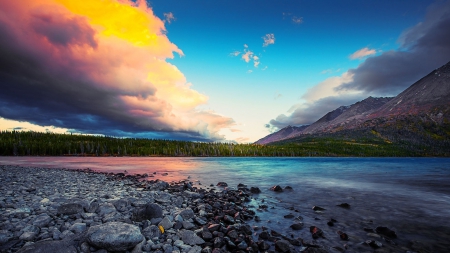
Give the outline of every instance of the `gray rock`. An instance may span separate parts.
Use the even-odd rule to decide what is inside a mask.
[[[127,200],[121,199],[122,200],[118,200],[114,202],[114,205],[117,210],[117,211],[122,212],[124,212],[128,210],[128,205],[129,205]]]
[[[113,212],[116,212],[116,209],[114,205],[110,203],[105,203],[101,205],[100,205],[97,210],[96,212],[99,216],[103,216],[107,214],[109,214]]]
[[[193,231],[189,230],[181,230],[179,233],[179,235],[184,243],[190,245],[197,245],[205,243],[205,241],[194,233]]]
[[[197,246],[193,246],[188,252],[189,253],[199,253],[203,250],[202,249],[201,247],[196,245]]]
[[[158,224],[158,226],[162,226],[165,230],[169,229],[173,227],[173,223],[166,217]]]
[[[187,221],[183,221],[182,224],[183,228],[188,230],[193,228],[196,226],[192,223]]]
[[[84,232],[87,228],[85,223],[75,223],[68,229],[71,231],[76,234],[78,234]]]
[[[132,220],[135,221],[151,220],[153,218],[160,218],[163,216],[163,212],[162,207],[157,204],[153,203],[149,203],[144,206],[145,207],[137,208],[133,213]]]
[[[34,221],[33,220],[33,225],[40,227],[44,227],[48,225],[52,219],[48,214],[44,213],[39,215],[38,215]]]
[[[10,212],[10,215],[12,215],[16,217],[19,216],[27,214],[30,214],[31,213],[31,209],[27,207],[21,207],[23,208],[18,208],[13,210],[13,211]]]
[[[38,233],[32,232],[24,232],[19,238],[20,240],[29,241],[33,241],[35,238],[37,234]]]
[[[152,225],[142,230],[142,234],[146,237],[145,238],[149,240],[155,237],[159,237],[161,236],[161,232],[159,228],[157,226],[153,225]]]
[[[58,214],[69,215],[75,214],[83,212],[83,207],[81,204],[77,203],[66,203],[68,204],[64,204],[60,205],[57,209],[57,212]]]
[[[66,253],[77,253],[77,250],[75,246],[70,244],[73,242],[63,241],[41,241],[34,243],[34,244],[22,247],[17,253],[47,253],[51,252]]]
[[[139,227],[132,225],[120,222],[109,222],[101,225],[90,227],[87,233],[87,239],[88,243],[98,248],[105,249],[109,251],[115,252],[128,250],[133,248],[143,240],[144,238],[139,229]]]
[[[182,220],[187,220],[192,218],[194,217],[194,213],[192,209],[191,208],[187,208],[183,210],[178,214],[184,219]]]
[[[32,225],[30,225],[26,227],[21,230],[21,231],[26,232],[33,232],[37,234],[40,232],[40,228],[38,226]]]

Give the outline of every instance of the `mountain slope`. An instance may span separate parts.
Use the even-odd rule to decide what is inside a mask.
[[[298,127],[294,126],[288,126],[274,133],[268,135],[262,138],[255,142],[257,144],[267,144],[273,142],[279,141],[285,139],[287,136],[301,132],[304,129],[309,125],[305,125],[307,126],[302,126]]]

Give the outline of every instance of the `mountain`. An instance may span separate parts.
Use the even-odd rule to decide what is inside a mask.
[[[305,129],[305,128],[309,126],[307,125],[298,127],[294,126],[288,126],[274,133],[268,135],[263,138],[262,138],[255,142],[257,144],[267,144],[273,142],[279,141],[285,139],[287,136],[298,133]]]
[[[301,130],[292,131],[286,136],[287,131],[283,129],[261,139],[266,144],[278,141],[294,142],[306,136],[333,136],[363,136],[368,139],[372,135],[387,141],[407,141],[418,147],[425,143],[429,146],[437,140],[442,140],[446,143],[450,143],[450,96],[450,61],[448,63],[430,73],[393,98],[387,97],[377,98],[369,97],[350,106],[342,106],[328,113],[317,121]],[[268,138],[275,135],[277,138]]]

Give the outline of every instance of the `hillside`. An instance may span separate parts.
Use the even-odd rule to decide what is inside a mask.
[[[288,126],[278,131],[263,138],[262,138],[255,142],[255,144],[265,144],[278,141],[285,139],[289,136],[294,135],[298,133],[301,133],[304,129],[308,127],[308,125],[304,125],[306,126],[295,127],[297,126]]]

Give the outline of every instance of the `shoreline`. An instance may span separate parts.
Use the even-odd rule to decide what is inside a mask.
[[[269,207],[258,198],[257,189],[242,185],[236,190],[227,187],[225,183],[217,187],[210,185],[211,189],[197,188],[189,179],[170,184],[160,180],[147,180],[146,175],[127,175],[123,173],[99,172],[87,169],[36,168],[1,165],[0,207],[1,211],[0,244],[0,252],[82,252],[107,252],[124,247],[122,252],[203,252],[335,252],[399,252],[400,246],[396,245],[392,232],[379,230],[366,231],[372,238],[361,243],[342,238],[340,245],[323,245],[319,238],[327,236],[340,238],[340,235],[323,234],[322,229],[304,226],[301,216],[283,217],[273,217],[274,221],[278,219],[292,219],[292,230],[311,230],[310,238],[301,238],[278,232],[270,228],[270,224],[258,227],[259,214]],[[109,238],[114,234],[125,230],[127,235],[133,235],[134,242],[124,242],[119,238]],[[101,233],[108,243],[97,242],[93,235]],[[107,232],[100,230],[106,226]],[[60,251],[63,246],[67,251]]]

